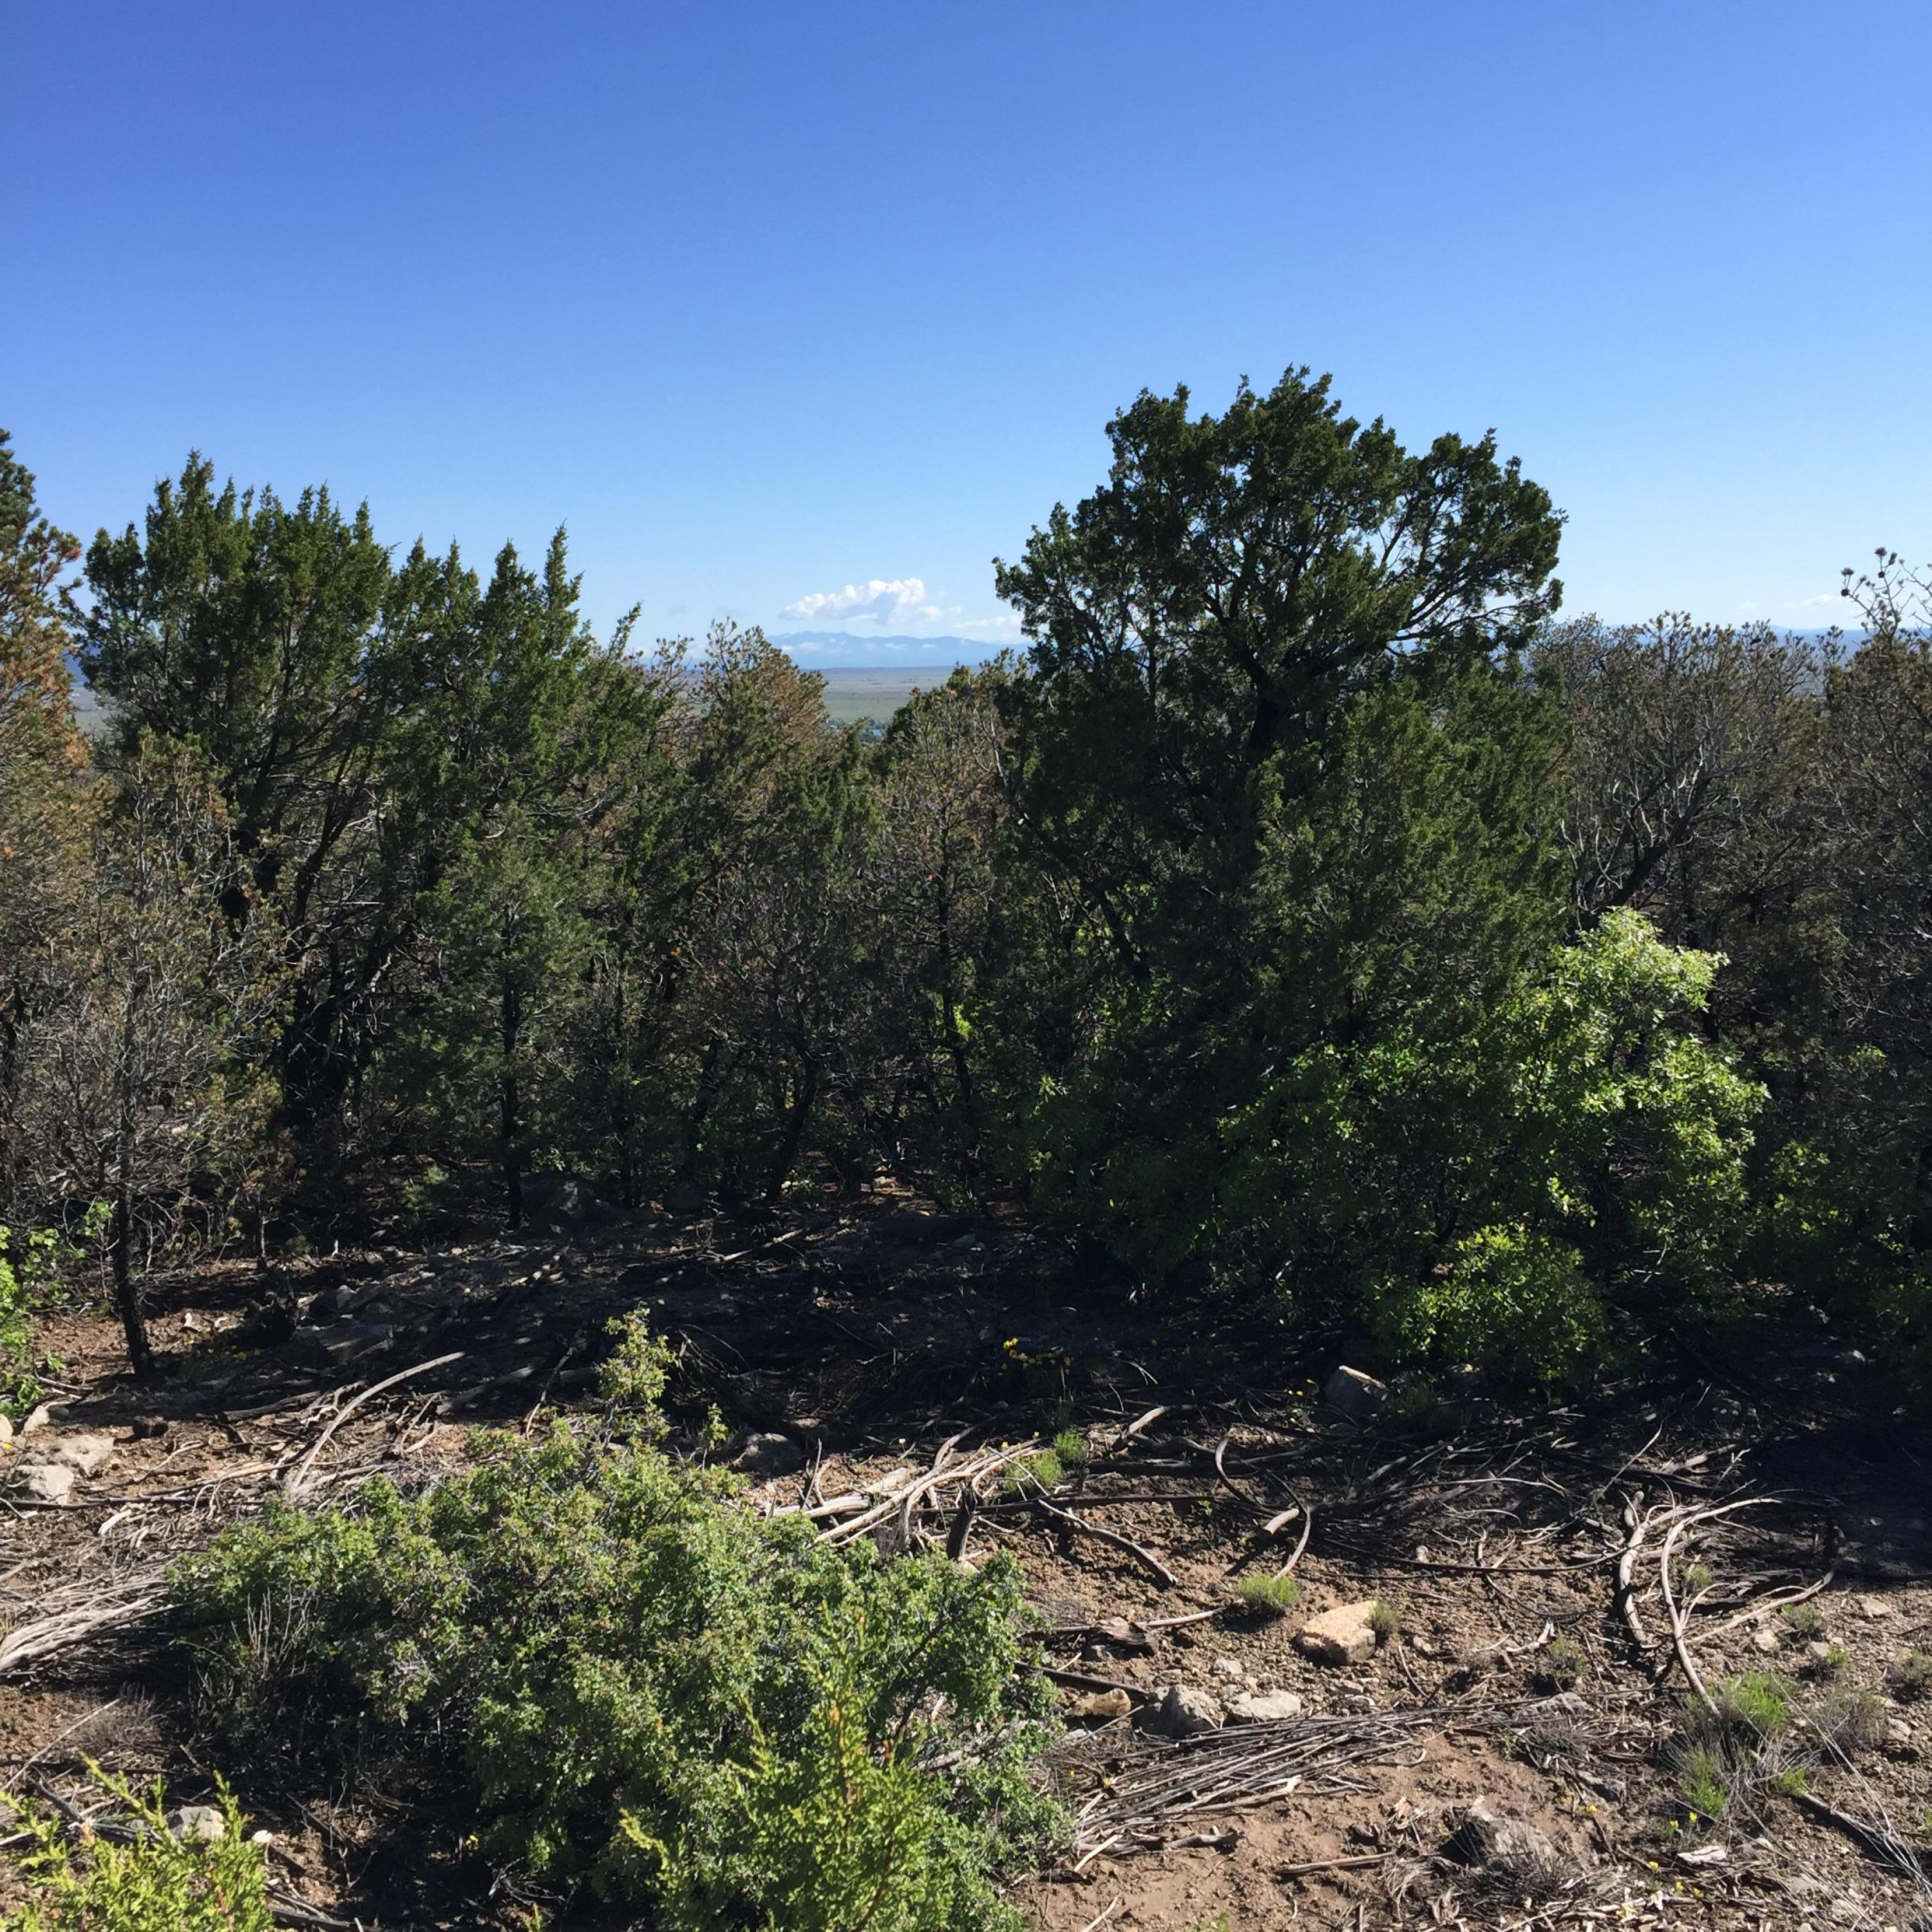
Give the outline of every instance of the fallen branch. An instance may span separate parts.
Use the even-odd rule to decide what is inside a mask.
[[[1304,1876],[1330,1870],[1364,1868],[1382,1864],[1396,1856],[1391,1852],[1348,1856],[1278,1868],[1274,1876],[1280,1879]]]
[[[1883,1826],[1863,1820],[1841,1810],[1808,1791],[1797,1790],[1790,1794],[1802,1808],[1853,1840],[1876,1860],[1901,1872],[1922,1889],[1932,1884],[1932,1880],[1917,1852]]]
[[[1060,1509],[1040,1496],[1033,1498],[1036,1507],[1050,1517],[1136,1558],[1163,1588],[1176,1587],[1179,1580],[1152,1552],[1130,1538],[1090,1522],[1072,1512]]]
[[[310,1471],[337,1431],[360,1407],[380,1394],[404,1382],[464,1358],[465,1352],[457,1350],[400,1371],[374,1384],[351,1400],[332,1418],[288,1479],[285,1491],[292,1501],[301,1496]]]

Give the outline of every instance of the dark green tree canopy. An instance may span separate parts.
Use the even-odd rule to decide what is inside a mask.
[[[1552,579],[1561,523],[1546,493],[1498,456],[1493,434],[1473,442],[1446,434],[1421,454],[1408,453],[1380,419],[1363,428],[1304,370],[1290,370],[1265,396],[1243,384],[1225,415],[1190,417],[1186,388],[1162,398],[1145,392],[1108,426],[1114,456],[1108,482],[1071,513],[1058,506],[1016,564],[995,563],[999,592],[1016,606],[1032,646],[1030,807],[1075,870],[1104,891],[1148,878],[1160,847],[1220,846],[1238,866],[1246,857],[1260,790],[1298,782],[1286,762],[1317,750],[1348,695],[1406,664],[1512,650],[1558,605],[1561,586]]]

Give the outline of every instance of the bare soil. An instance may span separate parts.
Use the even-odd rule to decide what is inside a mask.
[[[692,1441],[714,1404],[734,1430],[782,1432],[807,1450],[805,1470],[753,1485],[752,1507],[816,1506],[928,1471],[950,1438],[955,1459],[1076,1429],[1088,1453],[1046,1496],[994,1475],[979,1480],[965,1557],[1007,1550],[1022,1564],[1071,1721],[1048,1768],[1080,1823],[1074,1844],[1014,1893],[1044,1932],[1399,1926],[1905,1926],[1932,1922],[1932,1718],[1898,1670],[1932,1628],[1926,1433],[1880,1376],[1802,1308],[1767,1317],[1724,1345],[1653,1345],[1637,1376],[1580,1406],[1510,1409],[1472,1388],[1453,1406],[1384,1406],[1360,1425],[1324,1409],[1316,1394],[1347,1340],[1285,1331],[1225,1303],[1151,1308],[1014,1214],[962,1222],[883,1193],[855,1211],[602,1218],[515,1237],[201,1269],[156,1285],[153,1325],[167,1372],[145,1389],[124,1375],[116,1329],[83,1309],[56,1320],[46,1340],[64,1362],[52,1417],[0,1454],[14,1465],[78,1431],[112,1436],[113,1458],[62,1508],[7,1498],[0,1530],[1,1754],[5,1785],[86,1807],[89,1759],[192,1801],[208,1792],[183,1673],[148,1632],[159,1567],[279,1492],[339,1497],[375,1471],[415,1485],[454,1465],[473,1424],[527,1427],[587,1396],[612,1316],[640,1305],[679,1351],[672,1412]],[[243,1790],[290,1923],[485,1928],[524,1923],[516,1889],[465,1856],[457,1828],[354,1793]],[[1684,1660],[1713,1696],[1747,1672],[1785,1680],[1804,1792],[1738,1786],[1720,1819],[1690,1816],[1675,1752],[1692,1690]],[[1216,1694],[1292,1691],[1299,1714],[1170,1740],[1146,1722],[1165,1686]],[[1304,1656],[1295,1636],[1323,1609],[1372,1598],[1386,1608],[1373,1654],[1340,1668]],[[960,1523],[962,1484],[941,1483],[879,1533],[941,1542]],[[1292,1565],[1300,1600],[1270,1621],[1239,1607],[1238,1583]],[[1477,1802],[1535,1833],[1501,1854],[1454,1836]],[[1111,1685],[1128,1692],[1129,1717],[1074,1716]]]

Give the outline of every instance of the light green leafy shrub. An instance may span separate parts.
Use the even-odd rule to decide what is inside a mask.
[[[122,1842],[99,1834],[76,1840],[51,1815],[30,1805],[16,1808],[9,1826],[25,1840],[5,1853],[34,1891],[33,1901],[0,1922],[8,1932],[270,1932],[274,1922],[266,1898],[262,1853],[244,1837],[242,1814],[225,1786],[218,1793],[226,1830],[213,1842],[173,1837],[168,1828],[161,1786],[136,1792],[123,1779],[97,1773],[103,1788],[116,1800],[134,1835]]]
[[[49,1228],[20,1232],[0,1224],[0,1406],[17,1418],[39,1400],[44,1390],[32,1369],[31,1354],[34,1310],[47,1287],[55,1280],[68,1251],[56,1232]]]
[[[1481,1228],[1453,1246],[1445,1268],[1427,1280],[1385,1279],[1370,1292],[1367,1307],[1380,1344],[1393,1358],[1405,1361],[1470,1362],[1511,1382],[1532,1384],[1576,1381],[1601,1358],[1606,1338],[1603,1306],[1575,1247],[1520,1225]]]
[[[1066,1472],[1057,1448],[1049,1448],[1017,1458],[1003,1473],[1003,1484],[1008,1494],[1016,1496],[1052,1489],[1063,1480]]]
[[[1246,1213],[1260,1214],[1262,1177],[1274,1172],[1282,1216],[1326,1222],[1319,1238],[1333,1247],[1344,1228],[1369,1319],[1394,1361],[1426,1365],[1467,1360],[1503,1379],[1534,1384],[1580,1381],[1601,1362],[1608,1337],[1603,1293],[1629,1276],[1671,1288],[1676,1306],[1706,1304],[1744,1241],[1749,1217],[1744,1162],[1762,1091],[1688,1028],[1708,997],[1718,958],[1666,946],[1640,916],[1618,912],[1574,944],[1561,946],[1462,1034],[1446,1040],[1396,1030],[1352,1057],[1324,1045],[1310,1064],[1280,1076],[1229,1136],[1231,1186],[1247,1190]],[[1318,1245],[1313,1228],[1291,1235],[1298,1247]]]
[[[560,1887],[586,1882],[613,1899],[645,1907],[668,1932],[732,1924],[810,1932],[910,1932],[1012,1925],[989,1875],[1054,1821],[1024,1771],[1046,1736],[1042,1688],[1020,1667],[1020,1575],[1003,1560],[972,1576],[936,1556],[886,1561],[868,1545],[829,1551],[798,1518],[764,1522],[734,1506],[728,1478],[674,1464],[640,1442],[588,1442],[560,1428],[544,1442],[488,1441],[474,1469],[414,1502],[375,1484],[355,1511],[280,1512],[232,1530],[174,1572],[173,1595],[194,1630],[208,1723],[232,1748],[299,1748],[399,1788],[462,1793],[483,1850]]]

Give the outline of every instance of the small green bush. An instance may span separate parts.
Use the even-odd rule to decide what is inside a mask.
[[[1065,1473],[1058,1449],[1049,1448],[1019,1458],[1007,1466],[1003,1477],[1004,1484],[1009,1495],[1022,1496],[1031,1491],[1051,1490],[1062,1480]]]
[[[1815,1604],[1808,1603],[1786,1605],[1780,1611],[1780,1618],[1790,1637],[1796,1642],[1810,1642],[1822,1639],[1826,1626],[1822,1612]]]
[[[44,1229],[20,1232],[0,1223],[0,1408],[16,1421],[39,1402],[44,1391],[32,1360],[34,1312],[48,1288],[57,1280],[61,1266],[74,1256],[53,1230]]]
[[[1794,1777],[1802,1784],[1804,1772],[1790,1739],[1791,1688],[1784,1679],[1767,1673],[1748,1673],[1719,1682],[1712,1690],[1712,1709],[1696,1702],[1687,1706],[1682,1727],[1667,1753],[1676,1771],[1678,1793],[1692,1822],[1714,1822],[1736,1813],[1756,1818],[1767,1795],[1790,1790]]]
[[[1714,1747],[1705,1744],[1690,1744],[1683,1750],[1678,1761],[1678,1786],[1679,1796],[1694,1822],[1720,1822],[1728,1808],[1729,1798],[1724,1782],[1724,1770]]]
[[[1580,1647],[1568,1636],[1560,1633],[1553,1636],[1543,1654],[1543,1660],[1538,1674],[1540,1682],[1553,1692],[1573,1688],[1581,1679],[1584,1669],[1584,1655]]]
[[[1574,1247],[1516,1223],[1480,1228],[1454,1245],[1444,1268],[1423,1281],[1390,1277],[1371,1288],[1369,1314],[1383,1348],[1396,1361],[1472,1362],[1502,1380],[1530,1386],[1580,1381],[1600,1360],[1606,1341],[1602,1305]]]
[[[1295,1606],[1301,1599],[1300,1584],[1292,1576],[1254,1574],[1242,1578],[1235,1588],[1240,1606],[1251,1615],[1273,1620],[1280,1618]]]
[[[1053,1439],[1052,1451],[1064,1471],[1074,1471],[1085,1468],[1090,1459],[1090,1451],[1084,1434],[1078,1430],[1070,1427],[1058,1432]]]
[[[16,1808],[9,1825],[26,1841],[4,1854],[34,1892],[33,1902],[0,1921],[6,1932],[270,1932],[274,1923],[266,1897],[262,1852],[244,1837],[242,1816],[225,1786],[218,1794],[227,1826],[223,1837],[212,1842],[175,1838],[168,1828],[161,1786],[137,1793],[124,1780],[97,1772],[102,1789],[118,1802],[136,1836],[122,1844],[97,1834],[76,1844],[52,1816],[30,1805]]]
[[[1915,1646],[1888,1673],[1888,1682],[1893,1694],[1900,1702],[1918,1702],[1932,1694],[1932,1654]]]
[[[1747,1672],[1720,1682],[1712,1694],[1718,1720],[1726,1726],[1763,1740],[1780,1734],[1789,1726],[1791,1686],[1780,1677],[1768,1672]]]
[[[207,1722],[232,1748],[301,1750],[398,1790],[463,1794],[483,1848],[554,1884],[584,1881],[670,1932],[735,1924],[822,1932],[936,1932],[1013,1925],[990,1875],[1055,1823],[1024,1770],[1048,1733],[1045,1687],[1019,1666],[1020,1574],[1004,1559],[971,1576],[938,1556],[886,1560],[868,1544],[829,1551],[799,1517],[763,1522],[734,1505],[730,1479],[674,1463],[641,1442],[585,1442],[560,1426],[544,1442],[488,1439],[474,1469],[414,1502],[374,1484],[355,1510],[280,1511],[231,1530],[173,1572],[172,1594],[194,1629]]]
[[[669,1345],[651,1334],[642,1311],[633,1310],[628,1316],[613,1318],[606,1328],[615,1345],[598,1372],[598,1392],[607,1405],[614,1432],[628,1440],[640,1442],[661,1442],[667,1431],[660,1404],[674,1358]]]
[[[1371,1608],[1366,1618],[1369,1627],[1380,1643],[1388,1643],[1399,1634],[1401,1626],[1400,1612],[1396,1607],[1384,1601],[1378,1600]]]

